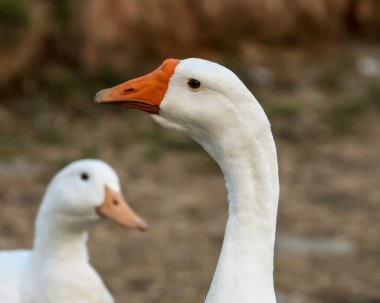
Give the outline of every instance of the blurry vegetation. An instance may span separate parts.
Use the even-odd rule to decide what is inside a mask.
[[[62,136],[58,130],[54,128],[45,128],[47,129],[40,130],[36,132],[36,140],[42,144],[55,145],[63,143],[64,141]]]
[[[19,0],[0,0],[0,27],[6,27],[14,29],[27,26],[29,22],[29,16],[27,6],[25,5],[25,1]]]
[[[373,28],[380,28],[379,3],[371,1],[366,4],[372,13],[364,17],[360,15],[362,8],[353,1],[331,1],[325,0],[312,4],[306,0],[289,5],[286,1],[255,1],[241,0],[221,2],[197,2],[195,7],[185,1],[162,0],[157,2],[141,1],[126,1],[102,2],[61,0],[34,5],[24,0],[0,0],[0,45],[19,50],[12,41],[34,24],[34,11],[41,10],[43,33],[35,43],[39,46],[30,50],[36,53],[25,63],[16,56],[9,59],[24,65],[12,72],[13,65],[6,66],[6,81],[0,77],[0,90],[7,107],[35,127],[35,139],[42,144],[61,146],[66,139],[52,120],[62,111],[69,114],[67,119],[79,118],[88,123],[94,123],[97,119],[97,107],[82,104],[90,104],[95,93],[102,88],[109,87],[149,70],[158,64],[166,57],[178,57],[197,56],[220,62],[234,70],[255,93],[257,88],[263,92],[258,99],[263,102],[273,100],[271,106],[264,106],[274,127],[286,139],[297,140],[310,130],[305,113],[313,109],[307,102],[310,95],[320,94],[319,104],[324,103],[318,122],[333,130],[348,131],[369,107],[380,108],[380,91],[378,79],[368,80],[355,84],[355,93],[348,93],[356,75],[349,57],[336,55],[331,61],[321,60],[320,64],[309,69],[308,62],[317,61],[324,55],[318,51],[340,41],[361,35],[361,40],[374,41]],[[165,150],[190,151],[197,150],[198,146],[190,140],[174,139],[156,129],[136,131],[136,137],[149,143],[145,156],[152,161],[158,160]],[[119,139],[123,134],[116,133],[110,137],[112,146],[122,149],[125,143]],[[302,53],[292,57],[287,55],[290,48],[298,49],[302,45]],[[50,117],[46,125],[38,126],[35,121],[43,120],[44,115]],[[301,56],[308,52],[313,53],[307,61]],[[147,10],[156,12],[146,18]],[[301,90],[310,90],[305,96]],[[281,20],[281,27],[277,24],[275,20]]]
[[[334,93],[338,92],[342,89],[344,82],[344,75],[346,71],[342,65],[340,64],[332,64],[324,69],[319,76],[317,80],[319,87],[329,92]]]
[[[90,146],[82,149],[81,154],[79,157],[80,158],[97,158],[99,155],[98,147],[96,146]]]
[[[282,119],[286,119],[286,120],[295,118],[300,112],[300,108],[295,106],[287,105],[289,106],[281,106],[269,108],[269,111],[268,109],[267,114],[270,120]]]
[[[161,128],[154,128],[147,131],[142,131],[136,134],[136,138],[141,141],[148,143],[145,150],[144,157],[147,161],[154,162],[158,161],[161,157],[165,151],[172,150],[172,151],[189,152],[196,152],[201,151],[200,147],[197,143],[186,136],[178,136],[177,132],[172,132],[165,130]]]
[[[120,71],[116,70],[109,66],[100,66],[100,67],[91,72],[84,75],[88,88],[88,89],[95,90],[104,87],[109,87],[122,82],[126,80],[125,78]]]
[[[350,97],[342,102],[335,103],[332,105],[327,117],[327,120],[332,126],[336,131],[343,132],[350,130],[355,124],[358,119],[366,110],[369,110],[374,107],[375,109],[380,110],[379,102],[380,98],[380,85],[379,80],[375,82],[370,82],[366,85],[358,96]]]
[[[59,103],[70,102],[74,93],[79,90],[82,90],[80,81],[71,69],[66,68],[63,66],[56,66],[49,69],[48,75],[42,75],[41,81],[39,85],[42,90],[45,89],[49,99],[50,100],[55,103]]]
[[[26,118],[33,118],[42,111],[60,110],[73,111],[77,113],[83,110],[83,103],[91,104],[95,93],[102,88],[108,87],[125,80],[118,72],[108,67],[102,67],[93,71],[83,71],[60,64],[53,65],[47,64],[34,72],[34,77],[24,79],[19,83],[16,82],[12,88],[17,93],[13,96],[25,101],[22,102],[10,103],[9,106],[15,108]],[[86,110],[87,119],[91,117],[93,106]]]
[[[79,4],[77,3],[72,1],[66,0],[59,0],[61,1],[56,1],[53,3],[52,14],[52,19],[56,21],[60,26],[63,30],[71,30],[74,26],[74,22],[73,24],[74,19],[79,13],[76,6]]]
[[[18,147],[22,145],[22,141],[19,137],[11,135],[8,135],[4,133],[0,133],[0,145],[3,146],[14,146]]]
[[[374,105],[379,111],[380,109],[380,81],[374,81],[369,83],[363,97],[367,100],[368,103]]]
[[[0,0],[0,48],[10,47],[10,44],[15,43],[22,33],[22,30],[26,28],[29,24],[30,20],[30,14],[28,10],[28,6],[26,5],[25,1],[21,0]]]
[[[350,129],[359,117],[364,111],[367,107],[368,103],[366,103],[364,99],[360,98],[356,98],[349,100],[342,104],[338,104],[333,106],[331,110],[328,114],[328,122],[333,126],[335,130],[340,131],[346,131]]]
[[[216,59],[250,57],[250,45],[257,45],[269,47],[300,47],[317,51],[352,38],[368,41],[378,41],[378,34],[380,27],[380,1],[327,0],[315,1],[295,1],[291,3],[285,0],[269,0],[265,1],[253,0],[199,1],[190,4],[187,0],[131,1],[117,0],[111,1],[75,1],[69,0],[32,2],[24,0],[0,0],[0,39],[2,46],[8,45],[16,50],[17,46],[10,42],[16,35],[4,35],[8,30],[15,31],[28,26],[32,20],[30,16],[36,16],[45,33],[32,43],[40,45],[34,49],[25,71],[32,66],[38,71],[47,61],[51,65],[62,65],[83,76],[107,66],[120,73],[128,67],[129,71],[137,68],[142,69],[167,57],[180,57],[197,56]],[[322,86],[334,88],[340,85],[334,76],[333,70],[321,79]],[[18,77],[19,69],[15,69],[15,74],[9,73],[12,77]],[[2,81],[0,74],[0,86]]]
[[[54,103],[58,103],[60,105],[66,104],[71,105],[75,105],[77,99],[81,99],[86,98],[92,100],[94,93],[102,88],[114,85],[123,79],[118,72],[106,67],[102,67],[94,71],[88,72],[88,73],[79,71],[62,65],[55,65],[57,66],[48,67],[41,73],[37,84],[39,88],[39,91],[44,91],[49,99]]]
[[[53,33],[49,38],[50,46],[54,52],[53,54],[58,60],[63,61],[69,66],[73,68],[77,68],[81,66],[80,53],[83,46],[83,29],[77,24],[81,17],[81,13],[83,12],[83,8],[84,2],[82,1],[61,0],[59,1],[54,1],[51,8],[50,22],[54,25]]]
[[[267,114],[272,126],[274,133],[283,139],[294,142],[298,141],[303,136],[304,138],[306,133],[309,133],[307,129],[303,126],[301,126],[300,119],[302,114],[302,110],[301,106],[289,105],[272,106],[266,110]]]

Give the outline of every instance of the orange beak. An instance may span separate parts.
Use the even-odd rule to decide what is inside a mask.
[[[97,213],[101,216],[109,219],[113,221],[119,225],[131,229],[138,229],[142,231],[146,231],[148,227],[144,220],[137,215],[130,207],[121,194],[113,191],[106,186],[105,187],[105,197],[103,202],[100,206],[96,208]]]
[[[167,91],[170,79],[174,72],[179,60],[175,59],[167,59],[162,64],[162,65],[152,72],[146,75],[123,83],[114,87],[102,90],[96,94],[94,101],[98,103],[108,103],[127,108],[142,110],[151,114],[159,114],[160,107],[159,107]]]

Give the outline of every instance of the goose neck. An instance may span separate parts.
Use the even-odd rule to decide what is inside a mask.
[[[36,234],[34,242],[34,255],[39,256],[43,259],[54,260],[54,259],[65,260],[63,259],[72,260],[74,259],[79,260],[88,260],[88,254],[86,245],[87,237],[88,237],[86,224],[77,221],[64,215],[48,214],[41,211],[37,217],[36,226]]]
[[[279,192],[277,160],[276,151],[271,131],[267,129],[260,133],[260,135],[242,131],[240,136],[236,135],[217,141],[214,146],[210,145],[208,150],[220,166],[224,175],[229,200],[228,217],[222,249],[212,284],[206,300],[207,303],[242,302],[252,302],[271,303],[275,302],[275,298],[273,282],[273,260],[276,220]]]

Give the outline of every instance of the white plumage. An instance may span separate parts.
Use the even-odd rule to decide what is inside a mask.
[[[107,164],[98,160],[82,160],[70,164],[56,175],[49,185],[46,192],[36,220],[34,246],[32,250],[26,250],[4,251],[0,252],[0,303],[113,303],[113,299],[100,277],[90,263],[86,244],[87,238],[87,229],[91,223],[101,220],[101,216],[105,216],[127,227],[134,228],[144,228],[144,223],[135,215],[122,198],[117,173]],[[102,208],[109,199],[118,201],[116,218],[111,213],[103,213]]]
[[[110,103],[124,107],[140,109],[152,114],[152,118],[161,125],[184,132],[195,140],[217,161],[223,172],[228,193],[229,215],[222,249],[213,280],[206,301],[208,303],[272,303],[276,301],[273,282],[273,261],[276,221],[279,193],[278,167],[276,149],[268,119],[260,104],[234,73],[220,65],[204,60],[192,58],[182,60],[168,59],[152,73],[99,92],[94,101],[101,103]]]

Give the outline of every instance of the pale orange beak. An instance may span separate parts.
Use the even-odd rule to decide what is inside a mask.
[[[174,72],[179,60],[175,59],[167,59],[162,64],[162,65],[152,72],[146,75],[123,83],[114,87],[102,90],[96,94],[94,101],[98,103],[108,103],[127,108],[142,110],[151,114],[159,114],[160,105],[167,91],[170,79]]]
[[[96,208],[97,213],[101,216],[109,219],[113,221],[119,225],[131,229],[137,229],[141,231],[146,231],[148,227],[144,220],[137,215],[131,208],[120,193],[112,191],[109,187],[105,186],[105,197],[103,202],[100,206]]]

